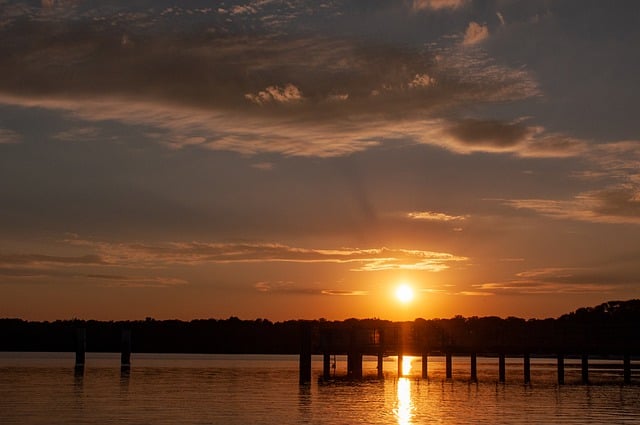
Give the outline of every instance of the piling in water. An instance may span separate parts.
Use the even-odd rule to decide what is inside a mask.
[[[529,353],[525,353],[524,356],[524,383],[525,385],[530,383],[531,382],[530,363],[530,357]]]
[[[121,337],[121,368],[126,369],[130,367],[131,363],[130,359],[131,355],[131,346],[132,348],[131,339],[131,329],[123,329]]]
[[[558,385],[564,385],[565,381],[564,376],[564,355],[560,353],[557,356],[557,379]]]
[[[423,379],[427,379],[428,377],[428,355],[426,351],[422,354],[422,377]]]
[[[473,382],[477,382],[477,357],[476,353],[472,353],[470,357],[470,380]]]
[[[584,384],[588,384],[589,382],[588,359],[588,353],[587,355],[586,353],[582,355],[581,360],[581,369],[582,383]]]
[[[624,383],[626,384],[630,384],[631,382],[631,359],[629,354],[625,352],[623,360],[624,378]]]
[[[452,354],[449,352],[447,352],[446,355],[446,379],[452,379]]]
[[[506,357],[504,353],[500,353],[499,356],[499,382],[504,383],[506,380]]]
[[[86,341],[86,328],[77,328],[76,331],[76,344],[75,367],[76,369],[80,369],[84,368],[85,363]]]
[[[329,380],[330,378],[330,369],[331,365],[330,358],[330,353],[324,351],[323,356],[323,379],[325,380]]]
[[[311,345],[312,347],[311,326],[307,323],[301,324],[300,341],[299,372],[299,384],[307,384],[311,382]]]

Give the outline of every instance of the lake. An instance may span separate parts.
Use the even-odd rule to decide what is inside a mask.
[[[405,372],[411,366],[408,377],[396,377],[397,361],[392,357],[384,359],[385,380],[368,379],[358,382],[339,381],[323,384],[317,382],[322,370],[321,356],[313,358],[313,383],[305,386],[298,385],[298,361],[296,356],[236,355],[133,354],[130,372],[121,373],[118,354],[87,353],[87,364],[83,374],[74,373],[74,353],[0,353],[0,421],[3,425],[18,424],[275,424],[609,424],[640,424],[640,385],[622,386],[622,371],[596,370],[589,372],[593,385],[579,385],[580,373],[577,361],[567,360],[566,386],[557,387],[554,360],[532,359],[531,370],[532,384],[522,385],[522,359],[507,359],[507,383],[497,383],[497,359],[478,358],[478,383],[469,383],[469,358],[454,358],[453,380],[444,380],[444,358],[429,357],[429,380],[420,379],[420,358],[406,358]],[[375,375],[376,358],[364,358],[364,375]],[[346,358],[337,356],[336,367],[338,375],[346,373]]]

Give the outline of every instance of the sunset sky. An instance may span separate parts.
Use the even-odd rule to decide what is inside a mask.
[[[262,0],[0,1],[0,316],[39,320],[79,318],[109,320],[154,318],[334,319],[379,317],[392,320],[479,315],[550,317],[606,301],[640,296],[640,1],[533,0]],[[394,289],[403,282],[414,288],[416,299],[404,306],[394,298]]]

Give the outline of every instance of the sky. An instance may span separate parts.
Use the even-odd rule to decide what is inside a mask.
[[[0,0],[0,316],[37,320],[81,318],[103,320],[224,318],[311,319],[379,318],[393,320],[463,316],[555,317],[583,306],[640,297],[640,49],[640,1],[570,0],[142,0],[136,1]],[[417,295],[411,303],[399,304],[392,291],[404,281]]]

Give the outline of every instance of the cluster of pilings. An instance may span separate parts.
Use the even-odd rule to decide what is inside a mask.
[[[76,371],[83,371],[85,366],[86,342],[87,338],[86,329],[82,328],[78,328],[76,331],[76,342],[75,365]],[[131,338],[131,330],[127,329],[123,329],[121,335],[121,370],[128,370],[131,365],[131,353],[132,349]]]

